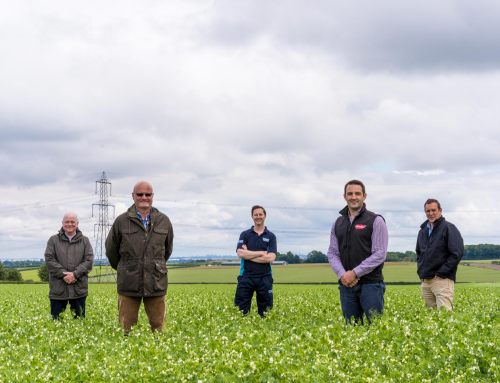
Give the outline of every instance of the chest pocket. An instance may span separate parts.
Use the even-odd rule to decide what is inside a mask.
[[[150,244],[153,254],[153,258],[165,258],[165,244],[169,232],[167,228],[159,226],[161,227],[153,227],[152,236],[150,239]]]

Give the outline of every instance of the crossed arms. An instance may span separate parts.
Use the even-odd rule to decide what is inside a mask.
[[[276,254],[272,252],[262,251],[254,251],[248,250],[246,245],[243,244],[242,247],[237,249],[237,253],[238,257],[247,260],[258,263],[270,263],[274,261],[276,257]]]

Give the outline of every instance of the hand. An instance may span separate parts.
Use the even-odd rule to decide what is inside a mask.
[[[341,282],[344,286],[349,287],[354,287],[359,281],[359,279],[354,271],[350,270],[343,274],[341,278]]]
[[[245,256],[247,249],[247,247],[244,243],[241,248],[237,249],[237,255],[241,258]]]
[[[75,276],[73,272],[64,272],[64,275],[63,280],[68,284],[72,284],[76,282],[76,280]]]

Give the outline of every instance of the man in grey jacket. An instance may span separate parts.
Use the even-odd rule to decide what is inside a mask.
[[[152,206],[153,200],[153,189],[150,183],[141,180],[134,187],[132,194],[134,203],[127,211],[116,218],[106,240],[106,255],[112,267],[117,270],[117,280],[119,320],[126,334],[138,322],[138,312],[143,301],[152,331],[159,331],[163,329],[165,314],[165,297],[167,289],[167,270],[166,263],[172,253],[173,243],[173,232],[172,225],[168,217]]]
[[[69,212],[64,215],[62,222],[62,227],[58,234],[52,236],[48,241],[45,253],[45,260],[49,274],[49,295],[51,306],[51,314],[54,319],[58,319],[60,314],[64,311],[68,302],[75,318],[80,317],[85,317],[85,303],[88,292],[88,273],[91,271],[93,262],[93,251],[88,238],[82,234],[78,227],[79,222],[76,214]]]

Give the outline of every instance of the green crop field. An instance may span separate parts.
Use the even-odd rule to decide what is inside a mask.
[[[169,282],[174,283],[236,283],[236,279],[239,272],[239,266],[218,266],[176,267],[169,266]],[[335,283],[335,275],[328,264],[316,264],[308,265],[302,264],[299,265],[273,266],[273,274],[275,283]],[[410,263],[398,262],[396,263],[386,263],[383,270],[386,282],[418,283],[418,278],[416,272],[416,263]],[[458,269],[457,282],[483,282],[500,283],[500,270],[488,269],[461,265]],[[90,275],[92,281],[98,273],[108,274],[113,270],[108,266],[95,266]],[[22,271],[23,280],[29,280],[38,281],[37,270]],[[114,276],[104,277],[102,281],[114,282]]]
[[[254,311],[245,318],[233,307],[234,285],[171,285],[168,291],[168,316],[165,331],[161,334],[151,334],[142,308],[139,324],[128,337],[123,336],[117,322],[115,285],[91,285],[87,305],[87,319],[74,321],[67,312],[61,321],[53,322],[49,314],[48,285],[0,285],[0,382],[306,382],[498,382],[500,378],[498,337],[499,329],[500,284],[460,285],[456,286],[456,305],[453,313],[424,309],[417,286],[387,286],[385,313],[370,326],[345,326],[340,311],[337,286],[331,285],[275,285],[275,306],[266,319],[259,318]]]

